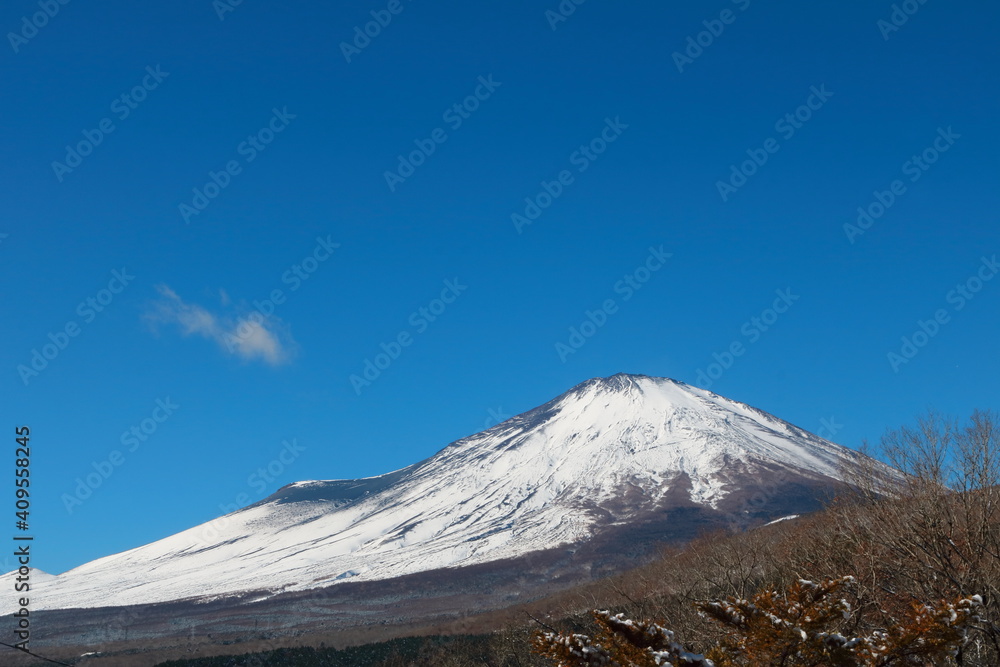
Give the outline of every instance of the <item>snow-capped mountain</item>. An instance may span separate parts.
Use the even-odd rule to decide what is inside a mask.
[[[291,484],[262,501],[227,516],[136,549],[98,559],[34,586],[32,604],[37,610],[126,605],[213,598],[251,590],[262,597],[345,582],[386,579],[416,572],[491,562],[588,542],[609,531],[662,519],[670,508],[685,507],[698,516],[733,521],[752,513],[764,520],[813,509],[814,489],[832,487],[844,469],[859,464],[860,455],[752,407],[670,379],[620,374],[586,381],[548,403],[477,434],[452,443],[427,460],[385,475],[359,480],[307,481]],[[764,510],[747,500],[750,488],[764,495]]]

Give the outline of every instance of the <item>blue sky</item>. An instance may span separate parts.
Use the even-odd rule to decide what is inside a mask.
[[[404,466],[510,415],[532,408],[590,377],[626,372],[673,377],[751,404],[854,448],[931,407],[958,416],[998,406],[996,336],[1000,321],[998,197],[998,7],[976,3],[826,3],[776,7],[756,0],[685,3],[639,2],[529,3],[396,2],[290,3],[183,1],[157,4],[16,1],[1,12],[8,50],[0,62],[9,102],[4,111],[0,264],[6,302],[2,322],[3,413],[13,457],[14,426],[30,425],[35,565],[53,573],[172,534],[301,479],[371,476]]]

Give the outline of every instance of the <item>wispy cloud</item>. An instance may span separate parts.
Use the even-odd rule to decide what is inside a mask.
[[[256,309],[242,314],[228,313],[214,313],[197,304],[186,302],[166,284],[156,286],[160,298],[153,303],[145,318],[156,332],[164,325],[177,325],[184,336],[197,335],[215,342],[227,353],[247,361],[260,361],[275,366],[285,363],[294,355],[296,344],[287,328],[273,315],[264,318]],[[233,311],[228,295],[224,290],[220,290],[220,297],[223,307]]]

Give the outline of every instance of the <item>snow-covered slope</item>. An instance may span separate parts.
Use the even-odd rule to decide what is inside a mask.
[[[483,563],[586,540],[608,523],[620,525],[679,489],[698,506],[717,507],[746,480],[783,471],[797,479],[828,481],[837,478],[842,465],[853,465],[859,455],[754,408],[669,379],[622,374],[589,380],[550,402],[478,434],[456,441],[425,461],[382,476],[360,480],[310,481],[289,485],[263,501],[218,520],[129,551],[102,558],[40,583],[33,592],[33,609],[126,605],[215,596],[261,589],[272,593],[329,585],[336,582],[380,579],[444,567]]]

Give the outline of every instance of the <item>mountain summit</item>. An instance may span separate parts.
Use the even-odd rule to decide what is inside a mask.
[[[619,374],[585,381],[552,401],[450,445],[426,460],[385,475],[357,480],[307,481],[290,484],[264,500],[222,518],[136,549],[95,560],[39,585],[32,600],[36,609],[112,606],[202,599],[251,592],[260,598],[340,583],[387,579],[419,572],[506,561],[541,552],[564,554],[588,549],[595,563],[647,552],[657,542],[689,539],[702,529],[725,524],[743,526],[817,508],[819,499],[836,486],[843,470],[862,464],[862,456],[757,409],[671,379]]]

